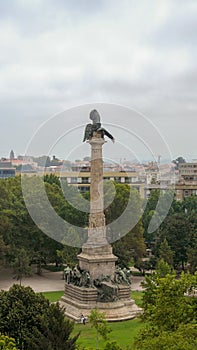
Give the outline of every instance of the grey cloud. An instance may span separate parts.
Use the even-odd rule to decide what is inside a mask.
[[[61,8],[65,8],[69,10],[69,12],[78,15],[83,15],[87,16],[94,13],[98,11],[100,12],[102,10],[106,7],[106,1],[104,0],[96,0],[98,1],[86,0],[81,1],[75,0],[71,1],[69,0],[63,1],[65,0],[60,0],[56,2],[55,6],[57,5],[58,7],[61,6]],[[51,1],[51,5],[55,2]]]
[[[191,47],[195,50],[194,46],[197,42],[196,31],[197,33],[197,5],[196,1],[189,1],[186,5],[186,1],[176,1],[177,5],[173,7],[175,8],[170,14],[170,15],[164,23],[159,27],[157,31],[154,32],[149,42],[162,48],[171,48],[174,46]],[[188,6],[192,4],[193,2],[193,6]]]
[[[150,14],[143,10],[143,6],[149,7],[145,1],[139,5],[133,1],[106,1],[79,0],[69,1],[59,0],[14,1],[9,0],[0,2],[0,15],[2,27],[6,32],[0,37],[2,41],[1,54],[0,115],[3,120],[0,150],[7,144],[7,135],[10,131],[12,145],[8,145],[7,154],[12,147],[22,153],[27,141],[40,123],[60,110],[72,105],[94,101],[104,101],[131,106],[150,116],[169,136],[170,144],[177,150],[183,146],[182,138],[187,127],[187,121],[191,120],[193,134],[195,129],[196,121],[194,117],[197,111],[196,94],[197,79],[196,68],[196,35],[197,27],[195,6],[191,9],[190,4],[195,2],[169,1],[174,4],[172,10],[168,12],[164,20],[154,22],[154,6],[159,6],[156,0],[150,7]],[[193,139],[185,145],[189,154],[194,143]],[[173,135],[176,131],[177,124],[180,120],[181,129],[173,140]],[[8,34],[7,30],[8,26],[12,28]],[[165,130],[169,127],[169,133]],[[182,53],[187,55],[182,57]]]
[[[68,0],[59,0],[55,1],[51,0],[41,1],[43,0],[33,1],[28,1],[22,2],[19,0],[12,1],[12,0],[0,1],[0,18],[5,21],[13,22],[23,34],[25,36],[34,36],[49,30],[55,30],[59,27],[60,28],[68,26],[72,23],[72,25],[78,25],[78,21],[82,22],[84,17],[86,21],[88,17],[102,12],[102,10],[107,6],[104,0],[93,1],[91,0],[85,0],[81,1],[75,0],[72,1]]]

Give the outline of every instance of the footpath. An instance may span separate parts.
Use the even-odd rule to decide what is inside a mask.
[[[64,289],[64,281],[62,277],[62,272],[52,272],[43,269],[42,275],[40,276],[35,273],[32,276],[28,277],[22,279],[22,283],[20,283],[24,286],[30,286],[35,292],[56,291],[63,291]],[[11,269],[7,268],[4,268],[0,269],[0,290],[7,290],[14,284],[20,284],[18,283],[20,282],[13,278],[13,274]],[[144,277],[137,276],[133,276],[132,279],[131,290],[139,291],[143,290],[141,283],[144,279]]]

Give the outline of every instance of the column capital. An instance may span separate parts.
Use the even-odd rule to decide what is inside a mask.
[[[91,146],[93,145],[97,145],[101,146],[105,143],[108,142],[104,140],[99,133],[94,132],[93,136],[92,138],[88,140],[88,142]]]

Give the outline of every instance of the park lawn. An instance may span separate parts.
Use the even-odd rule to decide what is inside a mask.
[[[115,322],[109,323],[109,326],[112,330],[108,338],[112,341],[116,341],[119,345],[125,347],[128,345],[132,345],[136,336],[144,325],[139,319],[135,319],[126,321],[119,322]],[[73,334],[80,332],[80,335],[77,342],[81,347],[85,347],[95,349],[96,345],[96,332],[87,321],[85,326],[81,324],[75,324]],[[52,292],[43,292],[42,294],[51,302],[56,302],[60,300],[64,293],[64,291],[56,291]],[[131,296],[135,301],[137,305],[141,306],[143,292],[139,291],[132,291]],[[99,337],[99,349],[103,348],[105,343],[101,337]]]
[[[140,319],[135,319],[126,321],[118,322],[113,322],[108,324],[112,331],[109,334],[109,341],[115,341],[121,346],[126,348],[126,346],[132,346],[137,335],[144,326],[144,323],[141,322]],[[96,349],[96,333],[95,328],[94,330],[88,322],[86,325],[78,324],[75,325],[73,334],[80,332],[79,339],[78,337],[77,343],[80,347],[84,347],[90,349]],[[103,349],[105,342],[99,335],[99,342],[98,340],[99,349]]]
[[[142,307],[142,303],[143,291],[132,291],[131,294],[131,298],[135,300],[135,303],[138,305],[136,306]]]
[[[59,301],[62,296],[64,295],[64,291],[56,291],[52,292],[44,292],[40,293],[42,294],[51,302],[55,302]]]

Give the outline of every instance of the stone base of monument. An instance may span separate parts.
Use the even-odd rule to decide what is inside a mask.
[[[93,246],[93,244],[92,243],[90,247],[86,244],[84,244],[82,248],[82,252],[78,255],[79,265],[82,270],[85,270],[89,272],[92,280],[96,279],[102,274],[106,276],[109,275],[109,276],[114,275],[115,271],[115,262],[116,262],[118,258],[112,253],[112,249],[111,245],[97,246]]]
[[[141,309],[135,304],[134,300],[130,299],[130,286],[122,285],[118,285],[118,293],[119,299],[112,301],[107,301],[103,302],[98,300],[98,288],[91,288],[79,287],[72,284],[65,283],[65,295],[61,298],[60,305],[65,308],[65,315],[76,322],[80,322],[82,314],[88,319],[92,309],[97,309],[101,312],[105,313],[106,321],[119,321],[128,320],[136,317],[142,313],[142,309]]]

